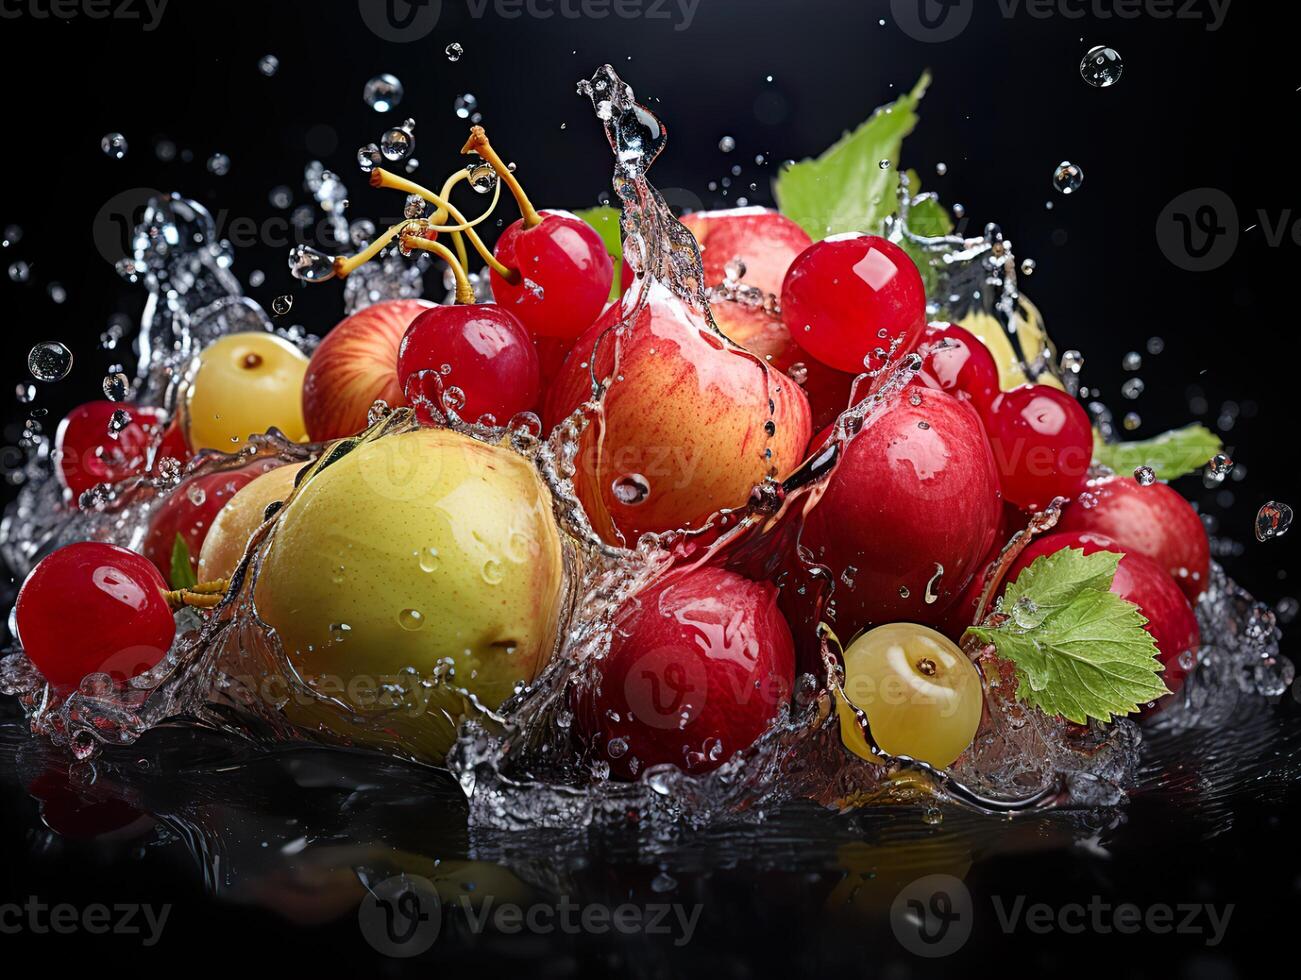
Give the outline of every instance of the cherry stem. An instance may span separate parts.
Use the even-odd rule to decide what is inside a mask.
[[[336,256],[333,261],[333,269],[336,276],[342,279],[347,277],[359,267],[372,259],[396,237],[406,226],[408,222],[404,222],[390,228],[362,251],[352,256]]]
[[[514,197],[521,214],[525,228],[531,228],[541,223],[542,219],[529,200],[517,178],[492,147],[483,126],[474,126],[471,130],[471,135],[461,150],[463,154],[474,152],[489,164],[497,174],[501,182],[505,183]]]
[[[230,579],[221,579],[209,582],[197,584],[191,587],[163,592],[164,599],[174,612],[185,607],[210,609],[220,604],[225,598],[230,585]]]
[[[449,265],[455,278],[456,286],[455,291],[456,303],[460,305],[473,305],[476,301],[474,291],[463,266],[446,246],[423,237],[423,236],[405,236],[400,240],[403,250],[416,249],[427,251],[437,255]]]

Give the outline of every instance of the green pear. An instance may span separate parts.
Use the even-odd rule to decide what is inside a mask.
[[[295,695],[284,709],[293,724],[351,741],[442,761],[473,701],[493,710],[537,676],[554,651],[564,591],[564,558],[549,493],[530,462],[515,453],[447,430],[423,428],[365,441],[309,476],[282,512],[264,556],[254,595],[258,615],[276,632],[287,657],[301,679],[326,701]]]

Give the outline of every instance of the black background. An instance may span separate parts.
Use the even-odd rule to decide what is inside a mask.
[[[416,44],[388,44],[366,28],[355,1],[217,4],[170,0],[155,31],[145,32],[139,20],[37,17],[49,3],[7,0],[0,30],[3,133],[0,225],[18,224],[24,237],[0,253],[3,264],[22,259],[33,271],[25,286],[0,279],[6,444],[34,407],[48,409],[47,428],[70,406],[96,396],[104,369],[123,354],[99,350],[98,337],[112,313],[139,314],[144,292],[122,283],[91,242],[94,216],[114,193],[141,186],[178,190],[207,204],[221,220],[285,218],[267,199],[272,186],[289,185],[303,204],[302,166],[319,158],[349,183],[352,218],[392,216],[395,203],[357,175],[354,150],[406,116],[415,117],[421,175],[433,184],[454,167],[467,124],[452,112],[457,94],[476,94],[485,124],[540,206],[590,207],[609,186],[610,155],[589,106],[573,89],[598,64],[610,61],[669,125],[669,147],[651,174],[657,185],[708,206],[771,202],[769,183],[779,161],[815,154],[930,68],[936,77],[903,157],[950,204],[964,204],[972,230],[994,220],[1038,270],[1024,287],[1042,309],[1057,346],[1085,351],[1084,384],[1098,388],[1117,412],[1138,411],[1147,436],[1193,419],[1190,403],[1200,392],[1212,427],[1228,401],[1242,410],[1225,440],[1248,476],[1225,485],[1233,502],[1186,480],[1184,488],[1241,548],[1225,562],[1236,577],[1269,603],[1295,595],[1296,535],[1261,545],[1251,535],[1252,517],[1264,500],[1300,501],[1295,449],[1295,271],[1301,248],[1290,235],[1273,247],[1258,228],[1245,232],[1234,258],[1213,273],[1184,273],[1162,256],[1154,232],[1157,216],[1174,196],[1199,186],[1224,189],[1248,225],[1299,220],[1294,141],[1301,83],[1294,55],[1299,15],[1292,5],[1234,0],[1219,31],[1202,19],[1121,18],[1111,0],[1068,2],[1046,19],[982,0],[964,34],[944,44],[920,43],[898,28],[887,0],[701,0],[688,28],[671,5],[673,19],[473,15],[461,4],[445,1],[438,27]],[[235,273],[265,270],[266,283],[249,293],[265,305],[286,292],[296,300],[288,319],[323,334],[342,312],[336,287],[301,288],[285,270],[286,240],[265,236],[237,252]],[[1275,811],[1240,820],[1233,836],[1207,851],[1225,890],[1249,891],[1280,824]],[[70,378],[41,388],[32,407],[13,400],[32,343],[62,339],[77,355]],[[1098,42],[1114,46],[1126,60],[1123,81],[1107,91],[1090,88],[1079,79],[1079,59]],[[407,90],[397,110],[379,117],[360,98],[365,80],[382,71],[398,75]],[[1165,353],[1144,357],[1145,394],[1132,404],[1120,397],[1123,355],[1163,337]],[[16,895],[36,888],[51,868],[13,842],[3,844]],[[1064,199],[1049,186],[1053,168],[1066,158],[1083,166],[1087,177],[1080,193]],[[155,868],[157,889],[198,903],[200,883]],[[1177,958],[1180,972],[1229,976],[1226,958]],[[121,162],[103,155],[99,139],[111,130],[125,133],[131,149]],[[1275,901],[1296,902],[1294,862],[1269,887]],[[192,159],[160,163],[153,149],[158,138],[171,140]],[[707,189],[736,163],[745,168],[726,199]],[[231,156],[230,174],[213,177],[204,162],[217,151]],[[1283,908],[1255,924],[1262,943],[1274,938]],[[280,58],[279,73],[267,79],[256,68],[265,53]],[[46,294],[51,281],[68,290],[61,306]],[[453,40],[466,50],[455,64],[442,51]],[[717,143],[734,136],[737,149],[724,155]],[[57,880],[76,880],[70,865],[60,865]]]

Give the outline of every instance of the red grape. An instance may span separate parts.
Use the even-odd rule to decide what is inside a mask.
[[[149,463],[150,452],[167,420],[161,409],[103,400],[86,403],[73,409],[61,422],[56,435],[55,458],[60,479],[74,501],[87,490],[100,483],[116,483],[144,472]],[[132,419],[116,436],[110,435],[110,425],[115,412],[125,411]]]
[[[163,593],[168,587],[154,565],[137,553],[103,542],[78,542],[51,553],[37,565],[19,591],[15,615],[19,639],[30,660],[54,687],[75,688],[88,673],[104,672],[119,680],[133,677],[157,665],[167,653],[175,636],[175,621]]]
[[[1057,496],[1073,498],[1083,487],[1092,458],[1093,435],[1088,415],[1074,398],[1057,389],[1041,385],[1025,385],[998,396],[983,416],[990,443],[1001,478],[1003,494],[1008,501],[1026,510],[1042,510]]]
[[[926,325],[926,299],[922,277],[903,249],[880,237],[868,235],[846,235],[826,239],[805,250],[791,265],[782,288],[782,315],[792,337],[811,357],[838,370],[857,374],[882,367],[888,355],[898,357],[916,349]]]
[[[430,405],[441,411],[451,410],[464,421],[503,425],[518,413],[535,409],[539,398],[539,361],[537,347],[517,317],[496,304],[437,306],[418,315],[406,330],[399,347],[396,373],[408,401],[427,424],[431,422]]]
[[[527,229],[520,218],[502,233],[493,252],[504,266],[520,271],[521,281],[512,284],[492,270],[491,275],[492,295],[536,336],[576,338],[594,322],[608,300],[613,276],[613,263],[597,231],[574,215],[560,211],[543,211],[541,223]]]

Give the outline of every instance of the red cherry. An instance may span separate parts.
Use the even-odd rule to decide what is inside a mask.
[[[928,625],[938,624],[953,601],[966,588],[993,543],[1001,515],[997,472],[978,417],[972,407],[942,392],[912,388],[891,396],[847,445],[823,495],[808,517],[800,539],[817,563],[828,566],[834,584],[834,628],[845,644],[868,625],[905,621]]]
[[[759,737],[791,696],[794,675],[794,651],[790,630],[777,607],[777,589],[718,568],[706,567],[672,573],[625,606],[595,687],[576,694],[576,721],[597,759],[608,761],[614,774],[632,778],[650,766],[668,763],[695,773],[712,770]]]
[[[1073,498],[1083,487],[1092,457],[1093,437],[1088,415],[1074,398],[1057,389],[1041,385],[1025,385],[998,396],[983,417],[1002,482],[1003,495],[1009,501],[1026,510],[1042,510],[1057,496]]]
[[[267,461],[237,470],[213,473],[189,478],[178,485],[158,508],[150,521],[141,553],[159,569],[165,580],[170,578],[172,553],[176,537],[180,535],[187,545],[192,570],[197,572],[197,563],[203,543],[214,519],[236,493],[259,475],[279,465],[279,460]]]
[[[782,290],[782,315],[793,339],[812,357],[837,370],[857,374],[882,367],[886,360],[878,351],[898,357],[915,350],[925,330],[926,298],[922,278],[913,262],[901,248],[878,236],[853,234],[826,239],[811,246],[796,259],[787,273]]]
[[[163,594],[168,587],[154,565],[139,554],[104,542],[80,542],[63,547],[41,560],[19,591],[15,614],[19,639],[29,658],[53,687],[75,688],[87,674],[102,672],[124,681],[157,665],[170,648],[175,635],[175,622]]]
[[[407,399],[427,425],[433,421],[430,405],[441,412],[451,410],[464,421],[503,425],[520,412],[535,410],[539,397],[539,358],[534,342],[516,316],[496,304],[440,306],[418,315],[406,330],[398,349],[397,374]]]
[[[543,211],[541,224],[525,229],[522,218],[509,226],[499,238],[493,254],[507,268],[520,270],[521,282],[509,283],[493,270],[490,277],[494,297],[536,336],[576,338],[599,317],[609,296],[614,266],[597,231],[578,217],[563,211]]]
[[[1113,593],[1137,605],[1149,622],[1145,627],[1154,639],[1165,671],[1161,677],[1171,691],[1178,691],[1188,670],[1178,662],[1182,654],[1199,649],[1200,637],[1196,616],[1184,595],[1168,574],[1156,563],[1136,552],[1126,553],[1122,545],[1102,535],[1063,532],[1049,535],[1036,540],[1020,555],[1009,571],[1007,581],[1011,582],[1037,558],[1068,548],[1079,548],[1087,554],[1108,550],[1123,555],[1111,587]]]
[[[1182,496],[1167,484],[1157,483],[1145,487],[1129,477],[1117,475],[1088,483],[1076,502],[1065,510],[1058,529],[1099,534],[1113,539],[1127,551],[1149,557],[1170,574],[1191,602],[1195,602],[1208,585],[1210,560],[1209,543],[1199,515]]]
[[[1000,392],[998,368],[992,355],[982,342],[962,327],[948,323],[935,323],[926,328],[920,350],[923,358],[921,369],[914,376],[913,383],[937,389],[970,400],[980,412],[986,412]]]
[[[74,501],[93,486],[103,483],[116,483],[144,472],[149,464],[151,451],[166,423],[166,416],[160,409],[104,400],[86,403],[73,409],[60,423],[55,439],[55,459],[60,480]],[[110,424],[115,412],[126,411],[132,419],[116,436],[110,435]]]

